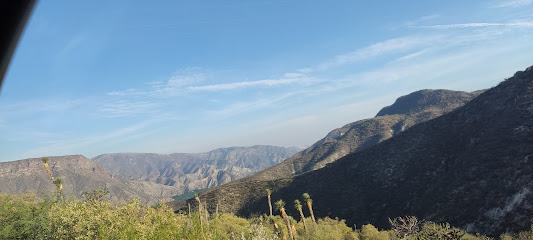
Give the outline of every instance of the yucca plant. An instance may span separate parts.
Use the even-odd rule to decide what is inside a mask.
[[[63,201],[64,201],[64,197],[62,193],[63,186],[63,182],[61,178],[54,179],[54,178],[49,167],[48,161],[49,163],[49,159],[48,157],[44,157],[40,160],[43,162],[44,167],[52,182],[56,187],[56,191],[57,199]]]
[[[63,182],[61,178],[58,178],[54,181],[52,182],[56,185],[56,189],[58,196],[58,198],[63,201],[64,201],[64,198],[62,192],[63,186]]]
[[[304,193],[302,196],[304,202],[307,206],[309,210],[311,217],[316,230],[317,224],[314,215],[312,207],[312,199],[311,199],[309,194],[308,193]]]
[[[289,234],[292,240],[294,240],[295,239],[292,227],[291,228],[290,220],[287,215],[285,209],[285,202],[282,200],[280,200],[275,203],[276,209],[280,211],[283,219],[285,220]]]
[[[304,226],[305,231],[307,231],[307,227],[304,214],[303,214],[301,202],[300,202],[297,198],[294,202],[295,205],[294,205],[297,210],[299,211],[300,215],[301,218]]]
[[[42,160],[44,167],[52,182],[54,182],[54,179],[51,172],[49,168],[49,163],[48,165],[49,159],[48,157],[44,157],[40,160]]]
[[[270,213],[270,215],[268,216],[272,217],[273,213],[271,201],[271,190],[269,189],[267,189],[265,190],[267,195],[269,207]]]

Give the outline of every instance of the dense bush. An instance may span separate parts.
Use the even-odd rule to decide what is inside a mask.
[[[0,193],[0,239],[38,239],[47,238],[46,234],[50,232],[47,216],[52,202],[44,201],[38,201],[35,195],[30,193],[18,195],[11,195]]]
[[[370,224],[366,224],[368,225],[363,225],[363,226],[360,233],[361,239],[362,240],[390,240],[390,233],[386,231],[379,231],[377,228]]]

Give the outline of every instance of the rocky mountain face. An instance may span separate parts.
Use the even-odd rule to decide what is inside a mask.
[[[491,235],[498,235],[503,232],[524,230],[530,228],[533,211],[533,159],[533,67],[517,73],[497,86],[484,92],[463,106],[438,118],[418,124],[379,144],[361,151],[349,154],[320,169],[292,177],[266,181],[259,179],[243,179],[201,193],[200,198],[213,210],[218,205],[219,209],[243,215],[268,212],[267,199],[264,192],[267,187],[273,190],[272,201],[280,199],[290,202],[301,197],[301,193],[308,192],[313,199],[313,208],[317,217],[336,216],[347,220],[348,225],[372,223],[380,227],[388,227],[387,218],[408,215],[415,215],[422,219],[449,223],[472,232],[479,232]],[[299,215],[291,208],[286,208],[293,217]],[[385,108],[381,114],[397,113]],[[181,203],[174,203],[174,208],[179,208]]]
[[[468,93],[468,92],[445,90],[421,90],[399,98],[390,106],[386,107],[379,111],[376,117],[351,123],[332,131],[325,137],[307,149],[296,154],[282,163],[274,166],[253,176],[254,180],[271,180],[288,177],[323,168],[326,164],[331,163],[351,153],[366,149],[394,136],[419,123],[424,122],[452,111],[476,97],[481,92]]]
[[[159,199],[171,197],[166,193],[172,191],[171,187],[137,181],[126,181],[119,179],[113,178],[100,164],[81,155],[73,155],[71,156],[64,156],[50,157],[48,164],[54,178],[61,178],[63,181],[63,190],[65,197],[70,197],[81,198],[84,192],[95,190],[99,188],[109,190],[108,199],[115,201],[126,200],[138,198],[144,202],[151,204],[157,203]],[[40,158],[35,158],[8,162],[0,162],[0,191],[6,193],[20,193],[29,191],[33,191],[39,196],[44,197],[53,195],[55,190],[55,186],[51,181]]]
[[[205,153],[192,154],[188,153],[163,154],[141,153],[124,153],[106,154],[95,157],[94,160],[98,162],[116,177],[132,180],[138,180],[170,186],[179,193],[197,189],[209,188],[220,185],[248,176],[266,168],[279,163],[296,153],[301,149],[259,145],[250,147],[235,147],[218,149]]]

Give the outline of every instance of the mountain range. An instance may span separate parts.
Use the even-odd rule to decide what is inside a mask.
[[[251,175],[261,170],[279,163],[298,152],[299,148],[290,148],[262,145],[247,147],[234,147],[217,149],[204,153],[184,153],[164,154],[142,153],[123,153],[105,154],[92,158],[99,163],[114,176],[126,179],[138,180],[171,186],[178,193],[200,189],[209,188],[227,183],[243,177]]]
[[[81,155],[73,155],[69,156],[50,156],[48,164],[54,178],[61,178],[63,181],[63,191],[66,198],[81,198],[84,192],[95,190],[99,188],[109,191],[108,199],[116,201],[138,198],[147,203],[154,204],[158,202],[160,198],[163,198],[162,193],[167,192],[169,187],[162,185],[139,181],[125,181],[121,179],[114,178],[99,164]],[[55,186],[50,179],[40,158],[27,159],[9,162],[0,162],[0,191],[6,193],[20,193],[31,191],[41,197],[52,196],[55,190]]]
[[[109,199],[115,201],[126,200],[137,198],[149,204],[154,204],[164,199],[168,199],[185,191],[208,188],[232,181],[257,172],[282,161],[297,152],[299,148],[288,148],[258,145],[259,146],[221,148],[205,153],[190,154],[186,153],[164,154],[140,153],[120,153],[100,155],[92,160],[80,155],[49,157],[49,164],[53,177],[63,179],[63,190],[67,197],[81,198],[84,192],[94,190],[98,188],[109,190]],[[9,162],[0,162],[0,191],[7,193],[18,193],[33,191],[40,197],[50,196],[56,188],[47,174],[40,158],[34,158]]]
[[[313,199],[313,208],[317,217],[331,216],[346,219],[348,225],[372,223],[383,228],[388,226],[388,218],[410,215],[437,222],[446,222],[470,231],[494,235],[507,231],[514,232],[530,228],[533,210],[532,203],[533,174],[533,66],[516,74],[495,87],[485,91],[464,105],[441,116],[413,126],[380,143],[346,155],[328,164],[308,167],[289,166],[283,178],[246,178],[202,192],[199,197],[212,211],[216,208],[245,216],[268,212],[265,189],[271,189],[273,202],[280,199],[290,202],[301,197],[302,193],[307,192]],[[411,97],[403,97],[391,106],[380,111],[377,117],[392,116],[398,113],[416,114],[418,108],[411,104],[399,104]],[[174,202],[173,207],[180,210],[184,202]],[[298,216],[294,209],[287,208],[292,216]],[[402,127],[385,129],[395,131]],[[269,173],[268,168],[262,174]]]

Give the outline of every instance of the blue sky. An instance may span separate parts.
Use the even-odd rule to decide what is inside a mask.
[[[372,117],[384,106],[392,104],[397,97],[417,90],[442,88],[469,91],[492,87],[512,74],[533,64],[533,0],[450,1],[276,1],[40,1],[35,8],[12,61],[0,93],[0,161],[55,155],[82,154],[88,157],[115,152],[202,152],[222,147],[264,144],[283,146],[304,146],[316,142],[333,129],[361,119]]]

